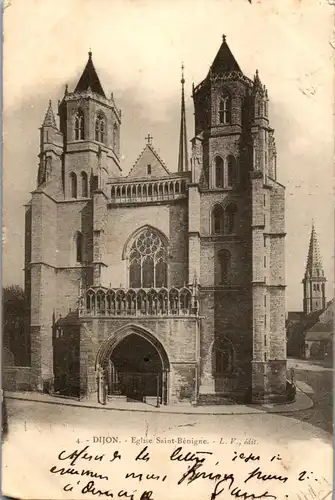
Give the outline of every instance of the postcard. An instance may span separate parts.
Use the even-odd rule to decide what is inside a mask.
[[[288,0],[198,0],[192,1],[114,0],[11,0],[4,5],[3,86],[3,254],[2,495],[21,499],[44,500],[107,498],[130,500],[233,499],[324,500],[332,497],[333,313],[333,52],[332,2]]]

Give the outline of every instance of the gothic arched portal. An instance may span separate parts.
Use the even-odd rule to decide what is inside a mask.
[[[165,349],[156,337],[144,329],[135,325],[121,329],[103,343],[98,352],[96,367],[99,375],[98,380],[98,401],[103,403],[107,395],[112,398],[116,396],[123,396],[130,400],[135,400],[143,402],[152,401],[167,404],[168,388],[169,361]]]

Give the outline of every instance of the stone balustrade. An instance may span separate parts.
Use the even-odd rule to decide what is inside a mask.
[[[140,316],[198,316],[198,303],[195,287],[189,288],[185,287],[179,288],[174,288],[126,289],[121,288],[117,289],[97,288],[92,287],[82,293],[79,299],[79,316],[101,317]]]
[[[111,202],[116,204],[123,203],[130,203],[136,202],[140,203],[154,201],[163,201],[172,200],[185,197],[186,195],[186,179],[172,179],[174,180],[144,182],[120,183],[109,184],[109,190]]]

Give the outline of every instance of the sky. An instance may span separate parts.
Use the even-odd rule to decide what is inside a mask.
[[[17,0],[12,0],[4,11],[3,128],[3,284],[23,284],[24,234],[24,207],[36,185],[39,143],[39,130],[50,98],[55,110],[67,84],[73,89],[87,61],[88,51],[92,50],[94,63],[106,94],[112,93],[122,113],[121,144],[122,166],[125,176],[145,145],[145,137],[149,132],[153,137],[153,144],[172,172],[177,170],[178,144],[180,117],[180,66],[184,62],[188,138],[192,138],[194,127],[193,119],[192,82],[196,85],[205,77],[225,34],[230,48],[243,72],[251,79],[258,68],[261,80],[267,87],[270,100],[269,110],[270,124],[275,130],[278,160],[278,180],[286,186],[286,273],[288,310],[302,310],[302,285],[312,221],[316,228],[327,282],[327,299],[333,296],[333,256],[334,252],[333,189],[333,52],[332,44],[333,10],[329,2],[317,0],[221,0]]]

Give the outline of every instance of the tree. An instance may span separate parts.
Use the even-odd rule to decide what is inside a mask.
[[[3,330],[4,334],[3,339],[3,345],[14,355],[14,363],[17,365],[29,365],[30,359],[30,352],[28,328],[28,304],[26,295],[23,289],[18,285],[11,285],[3,288]]]

